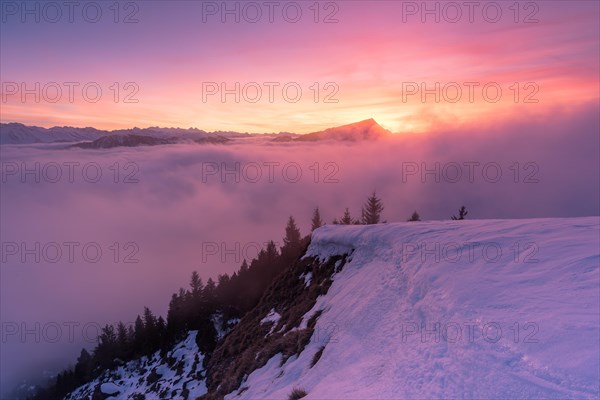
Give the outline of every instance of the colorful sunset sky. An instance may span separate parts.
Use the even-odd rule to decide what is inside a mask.
[[[84,8],[86,1],[73,11],[73,22],[69,21],[69,10],[63,6],[60,17],[56,10],[31,2],[32,13],[24,13],[22,2],[3,2],[0,42],[2,93],[1,121],[48,127],[57,125],[88,126],[104,129],[157,126],[260,132],[308,132],[370,118],[394,132],[421,132],[450,126],[479,124],[529,115],[538,117],[598,101],[600,60],[599,20],[600,2],[592,1],[485,2],[474,2],[471,10],[461,2],[404,2],[399,1],[275,2],[272,15],[263,1],[247,7],[245,2],[141,1],[120,4],[117,16],[112,2],[98,2],[102,16],[92,24],[96,9]],[[238,81],[241,88],[255,81],[263,92],[255,103],[228,94],[223,102],[220,93],[206,97],[207,84],[235,88]],[[53,86],[37,103],[34,95],[21,96],[22,85],[31,90],[54,82],[64,89],[57,102],[49,102],[48,97],[56,98]],[[85,101],[80,88],[93,81],[102,89],[102,97],[95,103]],[[290,82],[303,91],[297,102],[286,101],[281,88]],[[439,81],[441,98],[437,103],[434,95],[407,94],[407,90],[422,87],[433,89]],[[482,87],[488,83],[503,90],[496,102],[486,101]],[[66,82],[77,82],[72,102],[69,98]],[[138,103],[124,103],[124,95],[134,93]],[[273,102],[269,98],[268,82],[275,82]],[[256,99],[255,84],[251,84],[246,95]],[[240,13],[238,23],[235,14],[223,14],[223,7]],[[465,83],[475,83],[473,100]],[[119,102],[114,101],[115,81],[119,89]],[[462,89],[462,96],[456,101],[456,85]],[[451,83],[444,97],[442,87]],[[494,87],[487,94],[496,97]],[[319,99],[314,98],[318,86]]]

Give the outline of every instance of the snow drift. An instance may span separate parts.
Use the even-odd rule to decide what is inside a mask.
[[[326,226],[315,231],[307,255],[323,259],[336,254],[351,253],[351,260],[336,277],[327,294],[320,297],[312,310],[324,310],[318,321],[336,324],[316,364],[311,368],[314,356],[322,346],[316,336],[298,357],[291,358],[281,366],[277,356],[246,378],[242,386],[248,388],[240,394],[232,393],[227,399],[287,398],[294,388],[306,390],[308,399],[511,398],[598,398],[600,373],[599,296],[599,218],[425,222],[343,227]]]

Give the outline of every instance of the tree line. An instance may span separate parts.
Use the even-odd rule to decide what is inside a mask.
[[[143,356],[149,356],[158,351],[164,356],[171,347],[186,336],[190,330],[197,330],[196,341],[200,350],[206,355],[206,361],[218,342],[219,332],[227,329],[226,323],[232,319],[240,318],[254,307],[273,280],[302,254],[310,241],[310,235],[302,236],[294,218],[290,216],[287,222],[282,246],[278,249],[274,241],[269,241],[249,263],[244,259],[237,271],[231,275],[225,274],[219,275],[216,281],[209,277],[205,284],[196,270],[192,272],[188,288],[182,288],[171,296],[166,320],[161,316],[157,316],[147,307],[135,319],[133,326],[126,326],[122,321],[115,325],[106,325],[101,329],[95,348],[90,352],[83,348],[74,366],[58,374],[54,382],[48,388],[42,389],[32,398],[38,400],[61,398],[78,387],[96,378],[104,371]],[[349,225],[366,225],[382,223],[383,201],[373,192],[363,205],[360,219],[353,218],[346,207],[342,217],[333,219],[332,224]],[[311,232],[325,224],[318,207],[314,210],[311,222]],[[463,220],[468,213],[463,205],[453,220]],[[407,221],[421,221],[420,215],[415,211]],[[220,315],[221,327],[216,324],[215,315]]]

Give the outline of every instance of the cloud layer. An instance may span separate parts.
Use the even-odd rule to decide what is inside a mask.
[[[374,189],[385,202],[384,218],[390,222],[406,220],[415,209],[426,219],[448,219],[462,205],[468,206],[470,218],[564,217],[598,215],[599,193],[598,169],[599,130],[596,104],[574,110],[558,109],[544,119],[522,117],[493,127],[484,124],[460,131],[445,130],[424,135],[397,135],[390,139],[371,142],[270,143],[266,138],[239,139],[228,145],[177,145],[104,150],[57,149],[47,145],[0,146],[2,154],[1,231],[3,246],[1,302],[2,324],[25,323],[27,330],[53,322],[63,326],[62,338],[53,344],[43,338],[35,344],[35,334],[10,334],[2,344],[2,386],[15,380],[21,373],[39,365],[65,366],[86,342],[81,330],[86,323],[132,321],[145,304],[164,316],[171,293],[187,283],[191,270],[198,270],[204,279],[235,270],[244,257],[253,257],[261,244],[271,239],[281,242],[288,215],[294,215],[303,234],[308,234],[312,210],[318,206],[326,222],[341,216],[346,206],[358,218],[362,203]],[[65,323],[76,322],[74,343],[70,343]],[[25,244],[24,250],[5,243]],[[94,263],[98,247],[103,255]],[[93,338],[95,331],[92,326],[87,334]],[[36,263],[36,242],[40,247]]]

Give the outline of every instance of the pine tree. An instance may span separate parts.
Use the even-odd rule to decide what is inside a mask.
[[[165,335],[166,331],[166,323],[162,316],[159,316],[156,322],[156,329],[159,340],[162,341],[162,339]]]
[[[131,325],[130,324],[127,328],[127,340],[129,344],[135,343],[134,342],[135,336],[135,332],[133,326]]]
[[[359,221],[352,218],[348,208],[346,208],[343,216],[340,220],[336,219],[333,220],[333,224],[350,225],[355,225],[360,223]]]
[[[217,286],[217,288],[222,290],[229,284],[230,278],[228,274],[222,274],[218,275]]]
[[[190,284],[191,292],[193,297],[198,297],[203,289],[203,285],[202,280],[199,275],[197,271],[193,271],[191,277]]]
[[[466,216],[468,213],[465,206],[463,206],[459,209],[459,213],[458,217],[456,216],[452,216],[451,219],[454,220],[464,220]]]
[[[314,211],[312,221],[311,232],[320,227],[324,225],[323,220],[322,222],[321,218],[318,206]]]
[[[202,293],[203,295],[203,299],[208,303],[212,305],[214,302],[216,298],[216,285],[213,279],[209,278],[207,281],[206,285]]]
[[[118,357],[125,357],[130,349],[129,341],[129,337],[127,329],[123,322],[120,321],[117,326],[117,337]]]
[[[116,351],[117,338],[114,327],[108,324],[100,330],[101,332],[98,338],[98,343],[94,351],[94,358],[96,363],[103,368],[108,368],[112,366],[112,362],[115,356]]]
[[[149,334],[151,334],[154,332],[156,325],[156,318],[152,312],[148,307],[144,307],[144,309],[143,318],[145,331]]]
[[[372,195],[368,198],[362,210],[362,216],[361,221],[363,225],[375,224],[379,223],[381,218],[381,214],[384,208],[381,199],[378,198],[375,191],[374,191]]]
[[[275,244],[272,240],[267,243],[267,247],[265,253],[265,258],[267,262],[273,262],[279,254],[278,255],[277,249]],[[296,243],[299,244],[299,241]],[[289,243],[293,243],[295,242],[291,242]]]
[[[285,229],[286,234],[284,240],[283,238],[284,247],[288,246],[295,247],[299,247],[301,239],[301,234],[295,223],[293,216],[290,216],[287,225]]]
[[[103,329],[102,327],[101,333],[99,337],[100,344],[103,345],[113,345],[117,342],[117,337],[113,326],[107,324]]]
[[[244,259],[241,266],[240,267],[239,271],[239,275],[245,274],[248,270],[248,264],[246,260],[247,259]]]
[[[418,214],[416,210],[415,210],[411,216],[407,221],[410,222],[421,221],[420,215]]]
[[[144,331],[143,350],[144,354],[151,354],[156,348],[160,340],[159,334],[157,330],[157,320],[153,313],[148,307],[144,307],[143,319],[144,325]]]
[[[90,374],[92,369],[92,357],[86,349],[82,349],[76,363],[75,369],[75,373],[80,380],[85,382],[90,378]]]
[[[144,323],[139,314],[136,318],[134,325],[134,352],[138,353],[142,351],[144,340],[145,334]]]
[[[283,258],[283,263],[288,265],[296,259],[300,254],[302,247],[302,239],[301,234],[296,225],[294,218],[290,215],[285,231],[285,236],[283,239],[283,245],[281,248],[281,255]],[[272,241],[267,244],[266,253],[266,258],[264,261],[271,272],[277,269],[275,261],[278,256],[277,249],[274,243]],[[265,277],[269,276],[268,272]]]

